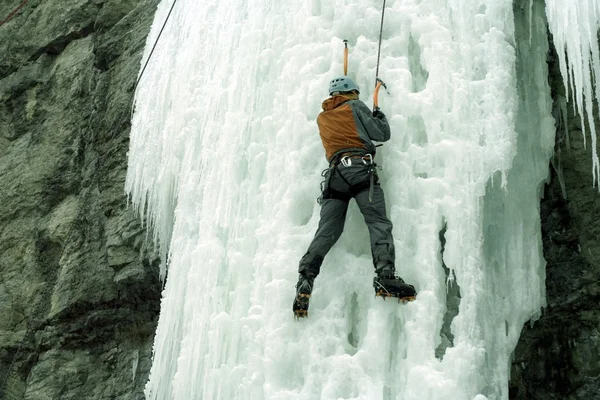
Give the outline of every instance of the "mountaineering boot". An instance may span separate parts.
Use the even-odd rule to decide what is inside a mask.
[[[296,318],[302,318],[307,316],[307,312],[309,305],[309,301],[313,286],[314,278],[313,276],[306,276],[302,274],[299,274],[299,280],[296,286],[296,296],[293,305],[293,311]]]
[[[374,288],[376,296],[397,298],[401,301],[406,302],[415,300],[416,296],[416,292],[413,286],[404,282],[402,278],[395,276],[395,272],[393,266],[387,266],[382,268],[378,268],[376,271],[376,276],[373,281]]]

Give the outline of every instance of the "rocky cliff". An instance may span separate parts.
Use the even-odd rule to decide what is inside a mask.
[[[559,70],[558,59],[549,34],[551,50],[548,55],[548,80],[550,84],[556,125],[556,137],[554,154],[549,167],[550,175],[540,205],[544,257],[547,263],[546,273],[547,306],[543,311],[540,319],[524,327],[514,355],[509,386],[511,399],[526,400],[534,399],[555,400],[600,400],[600,225],[600,190],[593,185],[590,127],[586,125],[584,135],[580,116],[567,101],[567,92]],[[528,2],[515,1],[516,21],[528,6]],[[596,107],[596,132],[600,128]]]
[[[124,190],[132,93],[146,39],[158,1],[124,0],[29,0],[11,20],[0,27],[0,268],[0,399],[141,399],[149,369],[152,343],[159,307],[161,286],[158,277],[158,261],[145,241],[145,234],[137,218],[127,206]],[[0,18],[5,18],[21,1],[0,2]]]
[[[546,274],[547,305],[538,321],[524,327],[520,341],[515,351],[510,386],[510,398],[522,400],[536,399],[553,400],[600,400],[600,224],[600,195],[598,187],[593,187],[590,128],[585,127],[586,145],[582,131],[581,119],[570,104],[566,107],[567,117],[563,122],[559,109],[566,100],[566,94],[555,53],[551,53],[548,60],[550,81],[557,123],[555,152],[550,167],[550,177],[540,204],[544,257],[547,263]],[[600,123],[596,117],[596,130],[600,129]]]
[[[31,399],[141,399],[150,366],[151,347],[159,309],[161,284],[158,279],[158,261],[136,216],[129,209],[123,192],[132,96],[144,44],[158,0],[29,0],[10,21],[0,27],[0,282],[0,400]],[[600,226],[600,199],[597,188],[592,187],[590,143],[584,149],[580,119],[569,106],[568,120],[559,126],[550,180],[540,207],[547,269],[548,305],[539,321],[525,327],[514,357],[510,386],[512,399],[600,399],[600,281]],[[549,78],[557,105],[564,99],[565,90],[553,56],[549,54]],[[8,14],[19,4],[18,0],[0,3],[0,19]]]

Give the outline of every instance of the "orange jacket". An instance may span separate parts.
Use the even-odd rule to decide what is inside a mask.
[[[334,95],[323,102],[322,106],[323,110],[317,118],[320,135],[326,153],[326,157],[329,162],[334,154],[343,150],[362,149],[375,156],[375,146],[371,140],[386,141],[390,139],[390,130],[388,122],[384,114],[380,113],[375,118],[370,109],[359,99],[354,100],[342,95]]]

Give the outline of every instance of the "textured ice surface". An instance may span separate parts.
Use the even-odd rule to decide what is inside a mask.
[[[368,233],[355,203],[351,204],[344,233],[327,257],[315,285],[308,318],[295,322],[291,310],[298,265],[317,227],[320,173],[327,166],[315,122],[330,79],[343,73],[343,38],[350,41],[349,75],[361,86],[361,99],[371,106],[382,4],[369,0],[303,1],[179,0],[139,87],[133,123],[126,191],[170,256],[150,379],[146,388],[147,399],[343,399],[464,400],[506,399],[510,358],[522,326],[544,303],[544,263],[540,251],[539,194],[555,139],[545,61],[547,47],[542,5],[531,3],[515,30],[512,1],[388,0],[383,37],[380,76],[388,85],[391,95],[380,93],[380,105],[389,118],[393,137],[376,154],[395,238],[398,273],[419,290],[417,301],[404,305],[374,297]],[[147,43],[146,57],[172,3],[161,2]],[[450,305],[449,286],[460,289]],[[444,266],[455,283],[447,281]]]

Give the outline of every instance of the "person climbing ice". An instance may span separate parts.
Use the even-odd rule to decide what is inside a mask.
[[[395,263],[395,251],[392,233],[392,223],[387,217],[383,190],[380,185],[374,160],[376,147],[372,141],[386,141],[390,139],[390,128],[385,114],[376,107],[373,112],[359,99],[359,87],[347,75],[330,80],[329,97],[322,104],[323,111],[318,116],[317,123],[329,168],[324,171],[325,180],[322,184],[321,208],[319,225],[314,237],[299,264],[299,275],[293,307],[294,314],[298,317],[306,316],[315,279],[318,275],[325,256],[340,237],[343,231],[349,201],[354,197],[368,227],[373,262],[376,275],[373,282],[376,295],[381,296],[396,297],[403,300],[413,300],[416,295],[415,288],[396,276]]]

